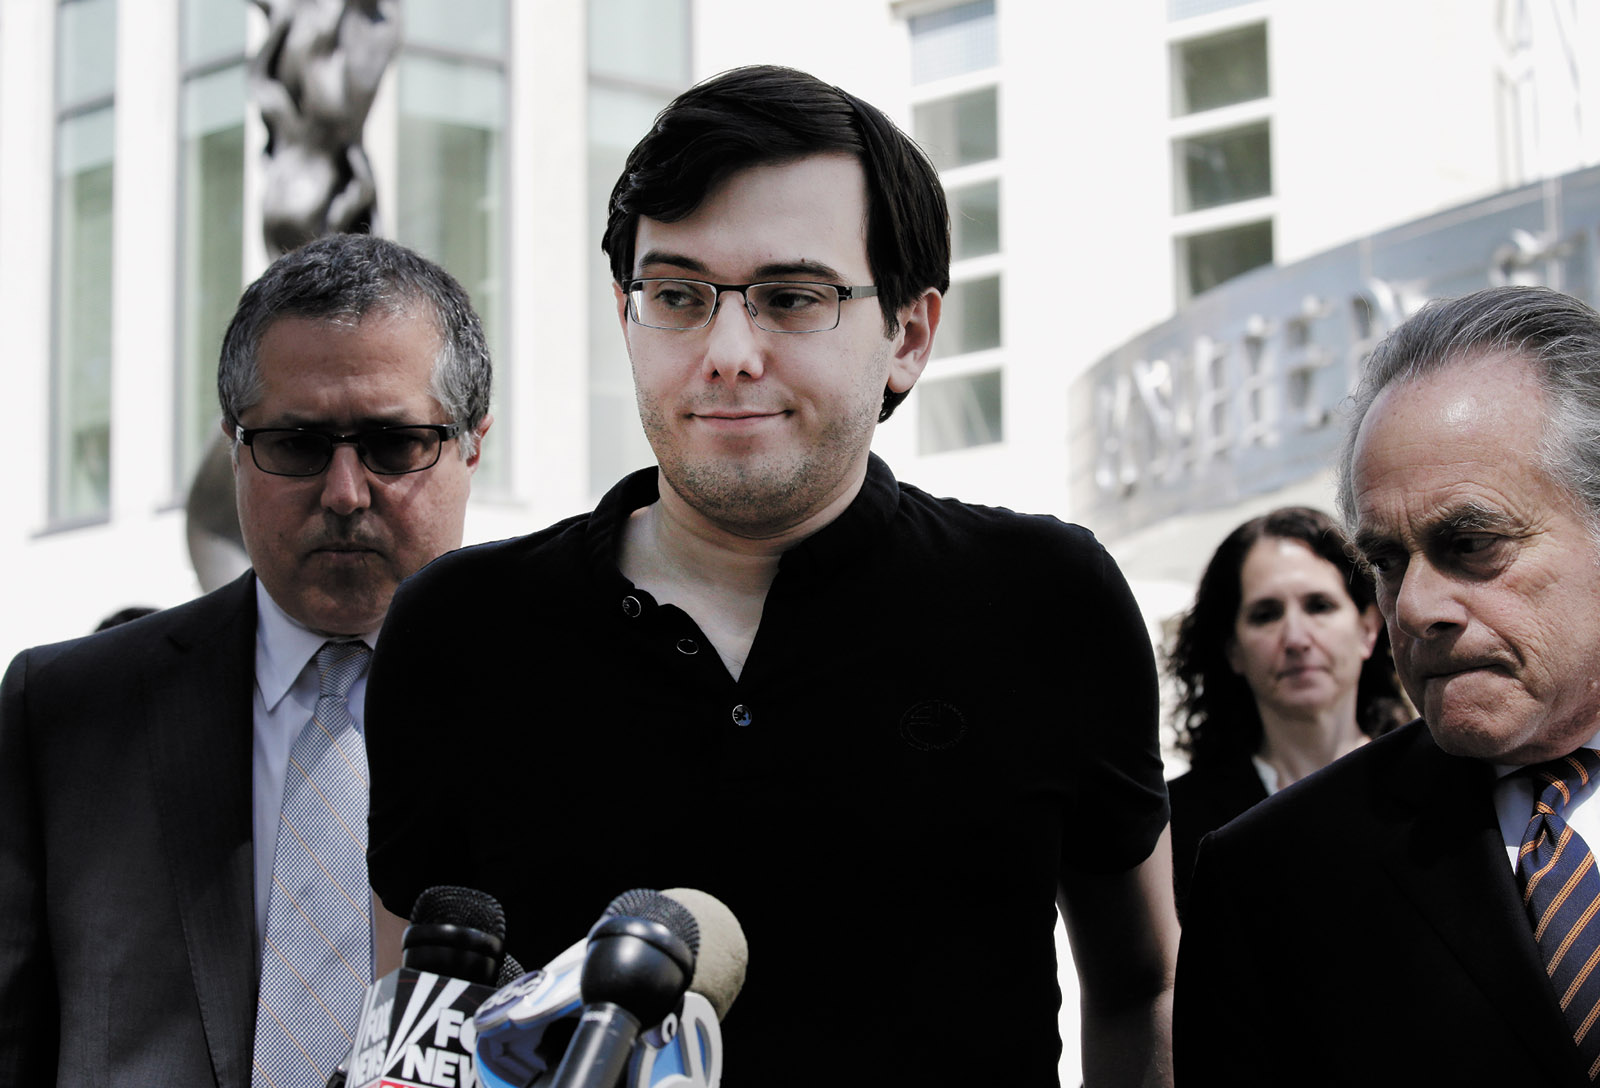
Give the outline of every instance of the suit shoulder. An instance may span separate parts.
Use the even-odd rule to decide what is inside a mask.
[[[73,668],[111,662],[138,661],[146,657],[149,651],[171,638],[181,643],[221,637],[241,623],[248,627],[253,638],[255,623],[254,575],[248,574],[214,591],[103,631],[67,640],[32,647],[17,654],[12,667],[22,664],[34,670],[61,665]]]
[[[505,602],[533,585],[558,586],[569,584],[573,567],[586,553],[586,531],[590,514],[569,517],[535,533],[464,547],[438,557],[400,583],[385,621],[385,631],[404,627],[441,611],[457,609],[460,601]],[[540,571],[554,566],[562,577],[540,578]]]
[[[255,637],[255,600],[253,576],[248,574],[219,590],[95,634],[25,649],[13,659],[4,677],[5,714],[22,713],[25,707],[50,716],[97,721],[110,728],[126,717],[128,701],[184,670],[196,668],[194,650],[200,649],[207,675],[249,675]]]
[[[1464,761],[1445,755],[1434,744],[1421,719],[1370,742],[1259,803],[1216,834],[1231,845],[1260,839],[1329,834],[1334,838],[1365,823],[1381,819],[1396,797],[1405,794],[1407,784],[1445,772],[1459,774]]]

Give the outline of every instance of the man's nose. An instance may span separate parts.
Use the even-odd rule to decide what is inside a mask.
[[[1411,638],[1422,639],[1434,637],[1465,624],[1467,615],[1458,595],[1459,584],[1425,559],[1420,558],[1407,565],[1394,598],[1394,622],[1401,631]]]
[[[704,359],[703,376],[709,381],[721,380],[731,382],[742,376],[759,379],[764,372],[764,366],[762,334],[755,323],[751,307],[745,296],[738,292],[725,291],[720,294],[707,334]]]
[[[343,517],[370,506],[370,481],[368,471],[361,462],[356,448],[353,444],[341,443],[334,446],[330,463],[323,473],[321,497],[322,507]]]

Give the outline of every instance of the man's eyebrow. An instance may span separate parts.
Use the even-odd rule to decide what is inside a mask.
[[[1370,529],[1360,529],[1355,532],[1351,539],[1351,546],[1362,556],[1371,555],[1373,551],[1388,544],[1392,539],[1391,535],[1381,533]]]
[[[754,269],[752,282],[760,282],[773,278],[804,276],[823,282],[847,283],[846,278],[835,268],[823,262],[809,259],[801,259],[792,261],[770,262]],[[704,275],[708,274],[708,266],[703,262],[687,255],[659,250],[649,250],[638,258],[638,268],[643,269],[658,266],[667,266]]]
[[[1480,532],[1506,533],[1515,530],[1517,523],[1505,511],[1473,500],[1464,500],[1458,505],[1429,520],[1423,529],[1422,536],[1431,543],[1450,536]],[[1395,538],[1394,534],[1368,529],[1358,529],[1352,537],[1352,544],[1360,554],[1367,555],[1392,544]]]
[[[1465,533],[1491,531],[1504,532],[1514,526],[1513,520],[1505,511],[1471,500],[1467,500],[1450,509],[1430,524],[1429,535],[1435,537],[1450,533]]]
[[[298,428],[323,431],[330,433],[342,433],[418,423],[412,412],[398,408],[390,412],[366,413],[354,420],[349,427],[342,423],[336,425],[324,416],[315,416],[291,411],[283,413],[277,422],[269,425],[274,428]],[[424,424],[432,420],[422,420]]]
[[[828,282],[847,283],[846,278],[831,266],[819,261],[801,259],[796,261],[771,263],[758,267],[755,274],[761,277],[809,276],[822,281]]]
[[[650,250],[639,256],[637,264],[639,269],[657,265],[665,265],[687,270],[705,275],[707,268],[704,263],[692,257],[660,250]]]

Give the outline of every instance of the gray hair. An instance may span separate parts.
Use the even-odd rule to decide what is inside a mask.
[[[1385,389],[1491,355],[1508,355],[1525,361],[1545,397],[1546,421],[1540,440],[1540,456],[1547,474],[1577,498],[1593,536],[1600,541],[1600,314],[1580,300],[1543,287],[1507,286],[1483,290],[1457,298],[1432,301],[1390,333],[1372,353],[1356,391],[1338,469],[1338,507],[1347,524],[1354,521],[1353,458],[1357,433],[1374,402]]]
[[[366,234],[335,234],[318,239],[277,259],[245,290],[223,339],[217,378],[218,396],[225,423],[232,430],[241,416],[259,401],[262,385],[258,362],[260,344],[272,324],[281,318],[360,319],[369,312],[394,315],[420,304],[426,307],[441,342],[429,389],[453,421],[462,425],[457,446],[464,460],[476,453],[477,428],[488,413],[492,382],[491,360],[480,320],[462,286],[440,266],[397,243]]]

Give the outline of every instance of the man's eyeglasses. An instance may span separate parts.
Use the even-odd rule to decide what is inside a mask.
[[[831,330],[839,324],[842,302],[877,296],[877,286],[838,286],[826,283],[787,281],[748,284],[719,284],[675,278],[645,278],[630,280],[625,286],[628,316],[636,323],[651,328],[674,330],[693,330],[707,327],[715,315],[722,293],[732,291],[741,294],[746,311],[759,329],[782,333],[807,333]]]
[[[236,439],[250,448],[253,461],[260,470],[270,474],[294,477],[309,477],[322,473],[331,462],[335,447],[340,444],[354,444],[361,463],[372,472],[383,475],[401,475],[429,469],[439,461],[442,443],[458,436],[460,424],[441,424],[385,426],[344,434],[301,428],[236,428]]]

